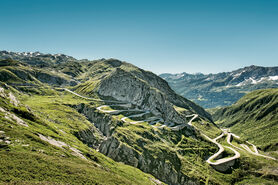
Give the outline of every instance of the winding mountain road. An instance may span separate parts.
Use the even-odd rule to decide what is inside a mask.
[[[146,119],[137,121],[128,121],[128,119],[137,118],[143,117],[145,115],[152,112],[148,110],[133,109],[129,109],[131,103],[125,102],[105,100],[98,99],[85,97],[68,89],[64,89],[64,90],[82,98],[94,101],[97,101],[109,103],[116,103],[112,105],[102,105],[96,108],[100,111],[104,113],[114,114],[119,114],[123,112],[130,112],[130,113],[134,112],[134,114],[121,118],[122,121],[128,123],[132,124],[136,124],[144,122],[148,122],[152,127],[163,129],[162,128],[166,127],[174,131],[178,131],[183,129],[189,125],[193,127],[198,130],[193,124],[192,126],[192,121],[196,119],[199,116],[196,114],[188,115],[185,117],[192,117],[189,122],[174,126],[173,127],[174,123],[167,123],[160,117],[156,116],[152,116]],[[259,156],[271,159],[276,160],[275,158],[260,154],[259,153],[256,146],[252,144],[247,141],[247,143],[253,147],[254,151],[253,151],[245,144],[239,144],[243,148],[238,147],[231,143],[232,137],[240,139],[240,137],[232,133],[227,129],[222,129],[222,134],[216,137],[217,138],[212,139],[203,133],[201,131],[201,135],[211,142],[217,145],[219,149],[216,153],[209,157],[206,162],[214,166],[222,165],[240,158],[240,153],[236,150],[246,151],[257,156]],[[224,149],[226,148],[234,152],[234,156],[230,157],[221,158],[222,153],[226,150]],[[220,139],[225,136],[227,136],[227,142],[229,146],[223,145],[216,141]],[[110,106],[118,106],[124,108],[119,110],[109,110]],[[160,126],[156,126],[154,125],[159,122],[160,123],[165,123]],[[109,109],[105,109],[106,106]]]
[[[261,154],[259,154],[259,153],[256,146],[248,142],[248,144],[252,145],[252,146],[254,150],[253,152],[246,144],[240,144],[240,146],[250,153],[254,155],[270,159],[275,160],[277,160],[275,158]]]
[[[192,123],[192,121],[196,119],[198,116],[197,114],[191,114],[193,115],[189,115],[185,117],[192,117],[192,118],[188,123],[184,123],[173,127],[168,127],[172,130],[177,131],[181,130],[187,126],[188,125],[193,126]]]
[[[221,165],[221,164],[229,162],[239,158],[240,157],[240,153],[238,152],[233,148],[226,146],[224,146],[216,141],[221,138],[226,134],[223,132],[222,131],[221,135],[213,139],[210,138],[204,134],[202,135],[210,141],[216,144],[219,148],[218,152],[213,155],[207,159],[207,162],[212,165]],[[233,151],[235,155],[231,157],[219,159],[217,160],[214,160],[219,157],[224,151],[225,150],[224,147],[229,149]],[[230,137],[227,137],[227,142],[230,143]]]
[[[87,97],[81,95],[66,88],[64,88],[64,90],[81,98],[83,98],[89,100],[102,102],[113,103],[127,103],[125,102],[118,101],[106,100],[99,99]]]

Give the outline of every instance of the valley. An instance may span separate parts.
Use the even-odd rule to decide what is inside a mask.
[[[204,138],[217,145],[219,149],[218,152],[209,157],[206,162],[214,167],[216,170],[224,172],[228,170],[235,164],[236,159],[240,158],[240,152],[247,152],[254,155],[266,158],[273,160],[278,160],[274,158],[266,155],[260,154],[256,146],[247,141],[243,144],[239,144],[243,142],[238,142],[235,140],[240,139],[240,137],[230,132],[229,129],[222,129],[222,134],[216,137],[217,138],[212,139],[203,133],[199,130],[201,134]],[[117,110],[112,107],[120,107],[124,108],[131,107],[131,104],[127,105],[128,104],[121,104],[122,102],[118,102],[119,104],[104,105],[97,107],[97,110],[114,115],[121,114],[122,112],[126,112],[130,115],[127,117],[122,117],[121,120],[127,123],[132,124],[138,124],[146,122],[156,128],[162,129],[167,128],[173,131],[177,131],[181,130],[187,126],[184,125],[188,125],[198,129],[192,125],[192,121],[194,121],[198,116],[197,114],[189,115],[185,117],[193,117],[188,122],[180,125],[172,126],[175,124],[163,123],[163,119],[158,117],[148,117],[147,119],[141,120],[143,115],[150,113],[150,110],[130,109],[123,109]],[[221,157],[225,151],[225,149],[230,149],[234,154],[230,157]],[[75,95],[89,100],[96,101],[95,99],[88,98],[73,92],[65,88],[65,90]],[[221,144],[216,141],[226,136],[226,142],[221,142]],[[114,101],[108,101],[108,103],[117,103]],[[155,126],[158,122],[161,126]],[[137,118],[136,121],[132,120],[133,118]],[[96,100],[99,101],[106,101],[104,100]],[[104,110],[103,108],[109,108]],[[234,141],[233,144],[230,142]]]
[[[67,89],[65,90],[79,97],[90,100],[95,101],[100,101],[108,103],[118,103],[120,104],[105,105],[98,106],[96,110],[114,115],[123,114],[121,113],[126,112],[130,116],[121,118],[122,121],[131,124],[135,124],[147,122],[149,124],[153,127],[162,129],[166,127],[173,131],[177,131],[181,130],[187,126],[185,125],[193,126],[196,130],[197,128],[192,125],[192,121],[194,121],[198,116],[197,114],[189,115],[185,117],[193,117],[186,123],[175,126],[173,123],[163,123],[163,119],[158,117],[154,117],[150,116],[143,120],[139,120],[144,118],[141,116],[151,113],[149,110],[131,109],[122,109],[116,110],[111,107],[118,107],[124,108],[133,106],[130,104],[121,104],[122,102],[110,101],[93,99],[91,98],[85,97]],[[240,139],[240,137],[228,131],[230,129],[222,129],[222,134],[213,139],[209,138],[209,137],[201,132],[202,137],[203,136],[211,142],[217,145],[219,149],[217,153],[208,158],[207,162],[212,165],[215,166],[221,165],[228,162],[233,161],[239,158],[241,154],[237,150],[244,150],[254,155],[255,155],[274,160],[276,160],[275,158],[265,155],[259,154],[257,147],[246,140],[246,144],[240,144],[241,148],[236,146],[231,143],[232,138]],[[215,163],[211,161],[218,157],[224,152],[225,148],[231,149],[235,155],[229,158],[217,159]],[[216,141],[220,139],[224,136],[226,136],[227,142],[230,146],[224,146]],[[248,145],[251,145],[253,149],[253,152]],[[162,126],[154,126],[159,123]],[[106,108],[110,108],[107,110],[102,108]],[[135,118],[137,121],[131,120]],[[227,169],[222,170],[226,171]]]
[[[1,100],[0,149],[0,181],[4,183],[26,183],[33,184],[43,181],[49,184],[78,184],[86,182],[90,184],[219,184],[228,184],[265,183],[275,184],[278,176],[275,170],[278,165],[275,150],[275,134],[269,144],[261,144],[251,137],[243,137],[234,126],[235,120],[229,118],[230,113],[223,117],[229,111],[221,109],[214,111],[212,116],[203,108],[191,101],[175,93],[164,80],[149,71],[145,71],[131,64],[114,59],[104,59],[92,61],[84,60],[77,60],[72,57],[61,55],[46,55],[37,53],[31,55],[15,54],[11,53],[5,54],[10,57],[14,55],[17,60],[7,59],[0,61]],[[268,111],[258,117],[262,119],[275,120],[274,103]],[[46,166],[51,169],[44,176]],[[24,171],[18,175],[18,166]],[[112,175],[108,178],[102,180],[108,173]],[[274,132],[276,124],[271,124]],[[242,116],[235,122],[240,123]],[[249,128],[243,128],[244,133]],[[269,101],[256,101],[260,103]]]
[[[10,0],[1,2],[0,67],[0,185],[278,185],[278,31],[278,0],[263,1],[255,0],[234,1],[182,0],[161,1],[155,0],[114,1],[84,0],[79,1],[31,0]]]

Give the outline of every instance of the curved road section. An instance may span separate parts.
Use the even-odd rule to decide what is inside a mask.
[[[148,122],[151,126],[162,129],[162,128],[166,127],[174,131],[178,131],[183,129],[188,126],[191,126],[197,129],[192,123],[198,116],[197,114],[188,115],[185,117],[192,117],[189,122],[174,126],[171,126],[175,123],[165,123],[164,120],[160,117],[154,116],[143,119],[144,115],[152,112],[148,110],[132,109],[128,109],[132,103],[125,102],[105,100],[90,98],[80,95],[68,89],[64,89],[64,90],[77,96],[88,100],[104,102],[109,103],[116,103],[112,105],[102,105],[96,108],[100,111],[104,113],[114,114],[119,114],[123,112],[127,112],[131,113],[134,112],[134,114],[121,118],[122,121],[128,123],[132,124],[136,124],[144,122]],[[213,166],[216,169],[220,171],[227,171],[230,167],[234,165],[236,159],[240,158],[240,153],[236,150],[246,151],[254,155],[264,157],[270,159],[276,160],[275,158],[260,154],[259,153],[256,146],[252,144],[247,141],[247,144],[252,145],[254,152],[245,144],[239,144],[243,148],[238,147],[231,143],[232,138],[240,138],[240,137],[232,133],[227,129],[222,129],[222,133],[217,137],[213,139],[201,132],[201,135],[211,142],[217,145],[219,149],[216,153],[209,157],[206,162]],[[226,148],[233,151],[234,155],[230,157],[221,158]],[[229,146],[223,145],[216,141],[220,139],[225,136],[227,136],[227,142]],[[120,110],[111,110],[109,106],[116,106],[124,108]],[[158,123],[164,123],[162,126],[154,126]],[[132,121],[132,118],[136,118],[140,121]]]

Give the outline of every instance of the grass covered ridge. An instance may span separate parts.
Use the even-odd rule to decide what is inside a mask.
[[[248,140],[259,146],[262,150],[269,151],[273,151],[278,150],[278,88],[272,89],[258,90],[250,93],[246,95],[233,105],[232,106],[220,109],[213,114],[215,121],[222,127],[230,127],[231,131],[239,135],[244,139]]]
[[[0,98],[0,106],[10,114],[16,115],[26,123],[28,127],[17,124],[14,120],[7,119],[4,112],[0,112],[0,130],[4,132],[1,136],[9,140],[11,144],[5,144],[1,141],[0,150],[0,183],[33,184],[40,182],[48,184],[53,184],[57,183],[62,184],[153,184],[151,179],[155,179],[150,175],[146,174],[135,168],[114,161],[84,144],[75,137],[74,133],[78,131],[94,127],[88,120],[68,105],[83,101],[80,99],[76,99],[69,95],[36,96],[18,95],[22,103],[18,106],[12,105],[7,98]],[[68,145],[63,147],[58,147],[40,139],[39,134],[65,143]],[[86,160],[79,157],[69,148],[72,147],[80,151]],[[6,95],[10,90],[5,90]]]

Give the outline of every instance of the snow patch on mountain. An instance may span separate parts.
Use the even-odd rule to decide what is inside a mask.
[[[236,78],[238,77],[243,73],[246,71],[244,70],[240,72],[232,75],[234,80]]]
[[[230,85],[232,84],[226,85],[226,88],[230,88],[235,86],[236,87],[240,87],[245,85],[254,84],[263,83],[269,81],[278,81],[278,76],[269,76],[267,77],[262,77],[259,79],[257,79],[257,80],[251,77],[247,79],[246,79],[239,83],[235,85]]]
[[[269,76],[269,80],[273,80],[274,81],[278,80],[278,76]]]
[[[183,73],[179,73],[179,74],[172,75],[168,78],[175,79],[179,79],[185,76],[184,75]]]

